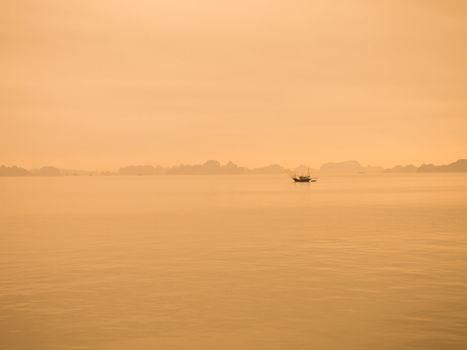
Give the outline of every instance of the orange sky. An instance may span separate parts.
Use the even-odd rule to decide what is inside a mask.
[[[109,169],[128,164],[156,164],[199,163],[207,159],[230,160],[248,166],[278,163],[291,167],[302,163],[317,166],[326,161],[356,159],[365,164],[389,166],[397,164],[430,162],[447,163],[467,155],[467,2],[463,0],[292,0],[288,1],[258,0],[217,1],[211,0],[74,0],[17,0],[0,2],[0,164],[34,167],[42,165],[90,169]]]

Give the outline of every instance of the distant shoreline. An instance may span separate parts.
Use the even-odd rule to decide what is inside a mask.
[[[219,162],[215,160],[210,160],[202,164],[188,165],[180,165],[169,167],[146,165],[137,165],[120,167],[117,171],[91,171],[67,169],[63,169],[51,166],[46,166],[36,169],[28,169],[16,166],[0,166],[0,176],[150,176],[173,175],[261,175],[306,173],[319,174],[365,174],[388,173],[462,173],[467,172],[467,159],[460,159],[452,163],[445,165],[423,164],[419,167],[412,165],[400,166],[396,166],[392,168],[386,168],[374,166],[362,166],[358,161],[350,161],[326,163],[322,165],[319,169],[312,169],[302,165],[292,170],[283,167],[277,164],[256,168],[250,168],[239,166],[232,162],[229,162],[223,165]]]

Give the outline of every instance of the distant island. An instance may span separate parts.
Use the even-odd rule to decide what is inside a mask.
[[[24,168],[16,166],[0,166],[0,176],[94,176],[112,176],[137,176],[160,175],[188,175],[243,174],[279,174],[290,173],[290,170],[276,164],[251,169],[246,167],[239,166],[232,162],[229,162],[223,165],[218,161],[214,160],[209,160],[203,164],[187,165],[178,165],[165,168],[161,166],[145,165],[133,165],[121,167],[116,171],[103,171],[105,172],[76,170],[62,169],[50,166],[40,167],[42,168],[28,170]]]
[[[320,168],[320,173],[368,173],[366,172],[372,173],[383,172],[384,168],[380,167],[370,166],[362,166],[358,161],[350,160],[352,161],[336,162],[331,162],[323,164]]]
[[[467,159],[460,159],[452,163],[445,165],[423,164],[418,167],[413,165],[397,166],[385,169],[386,168],[375,166],[363,166],[359,162],[354,160],[339,162],[333,162],[325,163],[318,169],[310,169],[303,165],[291,170],[275,164],[257,168],[248,168],[229,162],[223,165],[218,160],[209,160],[205,163],[192,165],[178,165],[170,167],[166,167],[149,165],[133,165],[121,167],[116,171],[93,171],[62,169],[51,166],[46,166],[36,169],[32,169],[28,170],[24,168],[16,166],[0,166],[0,176],[143,176],[166,175],[189,175],[256,174],[280,174],[305,173],[309,171],[314,174],[318,173],[323,174],[337,174],[341,173],[352,174],[375,173],[434,173],[438,172],[458,173],[467,172]]]

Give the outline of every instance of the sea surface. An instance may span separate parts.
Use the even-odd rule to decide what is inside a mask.
[[[322,176],[316,184],[293,184],[287,176],[240,176],[30,177],[0,177],[0,350],[82,349],[117,350],[161,349],[206,350],[338,350],[467,349],[467,174],[362,174],[347,176]]]

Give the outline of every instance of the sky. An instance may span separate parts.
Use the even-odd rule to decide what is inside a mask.
[[[467,5],[464,0],[238,0],[234,1],[190,0],[161,1],[157,0],[17,0],[0,2],[0,164],[33,167],[51,165],[67,168],[104,170],[130,164],[159,164],[163,165],[199,163],[209,159],[235,162],[249,167],[277,163],[290,167],[302,164],[318,166],[324,162],[355,159],[367,165],[393,166],[397,164],[448,163],[467,156]]]

